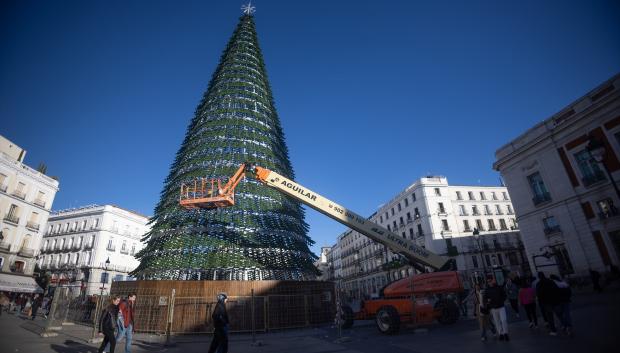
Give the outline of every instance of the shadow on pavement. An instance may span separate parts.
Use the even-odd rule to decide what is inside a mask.
[[[97,352],[97,348],[81,343],[71,340],[65,340],[64,345],[56,344],[51,344],[50,346],[54,352],[63,353],[93,353]]]

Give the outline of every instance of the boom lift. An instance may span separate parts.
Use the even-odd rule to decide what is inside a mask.
[[[200,208],[207,209],[234,206],[234,189],[248,172],[262,183],[303,203],[375,241],[385,245],[393,251],[407,258],[411,264],[422,272],[426,272],[424,265],[438,272],[423,273],[396,281],[383,288],[382,298],[362,301],[362,310],[355,315],[359,319],[375,319],[379,330],[384,333],[397,333],[401,322],[429,323],[435,320],[444,323],[454,323],[458,317],[458,309],[455,303],[447,298],[449,294],[463,291],[462,280],[455,270],[455,261],[435,254],[330,200],[303,186],[277,173],[261,167],[243,163],[225,185],[218,179],[207,180],[203,178],[181,186],[179,203],[183,208],[190,209]],[[345,326],[352,325],[352,312],[347,307],[344,311]]]

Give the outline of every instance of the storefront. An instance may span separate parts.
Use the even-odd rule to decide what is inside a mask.
[[[29,276],[23,276],[4,273],[0,273],[0,291],[14,292],[23,293],[43,293],[43,290],[37,284],[33,278]]]

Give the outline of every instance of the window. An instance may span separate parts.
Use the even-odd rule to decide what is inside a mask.
[[[84,230],[86,229],[87,221],[88,220],[83,220],[81,225],[80,230]]]
[[[122,281],[123,279],[123,275],[118,274],[114,276],[113,281]]]
[[[400,220],[400,224],[401,226],[404,225],[403,217],[402,216],[398,219]]]
[[[410,227],[409,232],[410,239],[414,239],[414,231],[412,227],[411,229]]]
[[[485,261],[487,266],[491,267],[492,266],[490,257],[487,253],[485,256]]]
[[[503,258],[501,253],[497,253],[497,258],[500,266],[503,266],[504,264]]]
[[[519,264],[518,261],[516,253],[512,252],[508,253],[507,254],[508,261],[511,266],[515,266]]]
[[[462,196],[460,191],[456,191],[456,196],[457,200],[462,200]]]
[[[496,211],[496,215],[503,215],[503,213],[499,204],[497,204],[495,205]]]
[[[403,239],[407,239],[406,238],[405,232],[402,232],[401,235]]]
[[[101,273],[100,282],[103,283],[109,283],[109,273],[107,272],[103,272]]]
[[[560,244],[561,245],[552,246],[551,248],[553,253],[561,275],[563,276],[569,274],[574,274],[574,269],[568,252],[564,245]]]
[[[118,233],[118,223],[117,221],[113,221],[112,230],[113,232]]]
[[[420,214],[418,208],[414,208],[414,219],[416,219],[420,218]]]
[[[490,209],[489,205],[484,205],[485,213],[485,215],[492,215],[492,213]]]
[[[479,211],[476,205],[473,205],[472,208],[472,214],[475,215],[480,215]]]
[[[95,219],[92,225],[91,224],[91,229],[97,229],[99,225],[99,219]]]
[[[391,227],[388,223],[387,227],[389,231],[391,231]]]
[[[425,235],[424,234],[424,232],[423,232],[421,224],[418,224],[417,227],[418,234],[416,235],[421,236]]]
[[[472,256],[472,260],[473,266],[474,268],[478,268],[478,261],[477,256]]]
[[[509,200],[509,198],[507,192],[502,192],[503,196],[504,201],[505,200]]]
[[[467,214],[467,212],[464,205],[459,205],[459,215],[462,216],[466,216]]]
[[[19,221],[18,215],[19,211],[19,207],[17,205],[11,204],[9,211],[5,219],[14,223]]]
[[[449,224],[448,226],[448,221],[444,219],[442,219],[442,230],[446,231],[450,231]]]
[[[47,249],[49,245],[49,240],[46,240],[44,244],[43,249],[44,251],[47,250]]]
[[[512,215],[514,213],[510,205],[506,205],[507,213],[507,214]]]
[[[383,223],[383,217],[384,216],[380,215],[380,223]]]
[[[441,192],[439,188],[434,188],[435,196],[441,196]]]
[[[394,219],[393,224],[393,229],[396,229],[397,227],[396,221]]]
[[[0,187],[1,187],[3,192],[6,191],[6,185],[4,185],[4,183],[7,177],[5,174],[0,173]]]
[[[507,230],[507,228],[506,221],[503,219],[501,219],[499,220],[500,224],[500,229],[503,230]]]
[[[444,204],[441,202],[439,202],[438,205],[438,210],[439,214],[446,214],[445,207],[444,209]]]
[[[114,243],[114,239],[112,238],[110,238],[108,242],[107,249],[107,250],[111,251],[115,251]]]
[[[471,231],[470,225],[468,221],[469,220],[463,220],[464,231],[467,232]]]
[[[537,205],[543,202],[550,201],[551,199],[549,192],[547,190],[545,185],[539,172],[535,172],[527,177],[531,189],[534,196],[533,199],[533,204]]]
[[[475,200],[475,198],[473,192],[469,191],[468,194],[469,200]]]
[[[553,216],[551,216],[543,219],[544,231],[547,235],[560,231],[560,227]]]
[[[483,231],[484,229],[483,225],[482,224],[481,220],[477,219],[475,222],[476,222],[476,227],[478,230]]]
[[[518,229],[518,224],[516,222],[516,218],[515,220],[514,218],[510,220],[511,225],[511,229],[514,230]]]
[[[414,193],[412,193],[412,201],[415,202],[416,200],[416,194]]]
[[[486,196],[485,196],[484,192],[480,192],[480,199],[482,200],[486,200]]]
[[[407,219],[408,222],[412,220],[410,212],[406,212],[408,213],[406,215]]]
[[[582,175],[582,181],[585,186],[589,186],[600,181],[606,180],[606,176],[600,168],[598,163],[594,160],[589,152],[585,149],[574,155],[576,161],[579,169]]]
[[[498,200],[497,197],[496,192],[491,192],[492,198],[492,200]]]
[[[618,215],[618,211],[616,207],[615,207],[611,198],[607,198],[596,202],[599,209],[599,215],[601,219],[612,217]]]
[[[491,232],[492,231],[496,230],[495,224],[493,219],[489,219],[487,220],[488,222],[488,228]]]

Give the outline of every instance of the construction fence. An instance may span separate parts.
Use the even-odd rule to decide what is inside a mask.
[[[264,332],[275,330],[315,326],[333,322],[336,314],[336,309],[333,283],[317,281],[129,281],[113,283],[111,295],[119,295],[124,298],[131,293],[137,294],[134,320],[136,332],[172,335],[210,333],[214,332],[211,316],[216,303],[216,295],[221,292],[227,293],[229,299],[226,305],[230,323],[230,332]],[[48,319],[51,326],[64,322],[91,325],[98,321],[98,315],[110,301],[108,295],[92,297],[80,297],[72,298],[69,291],[58,287]]]

